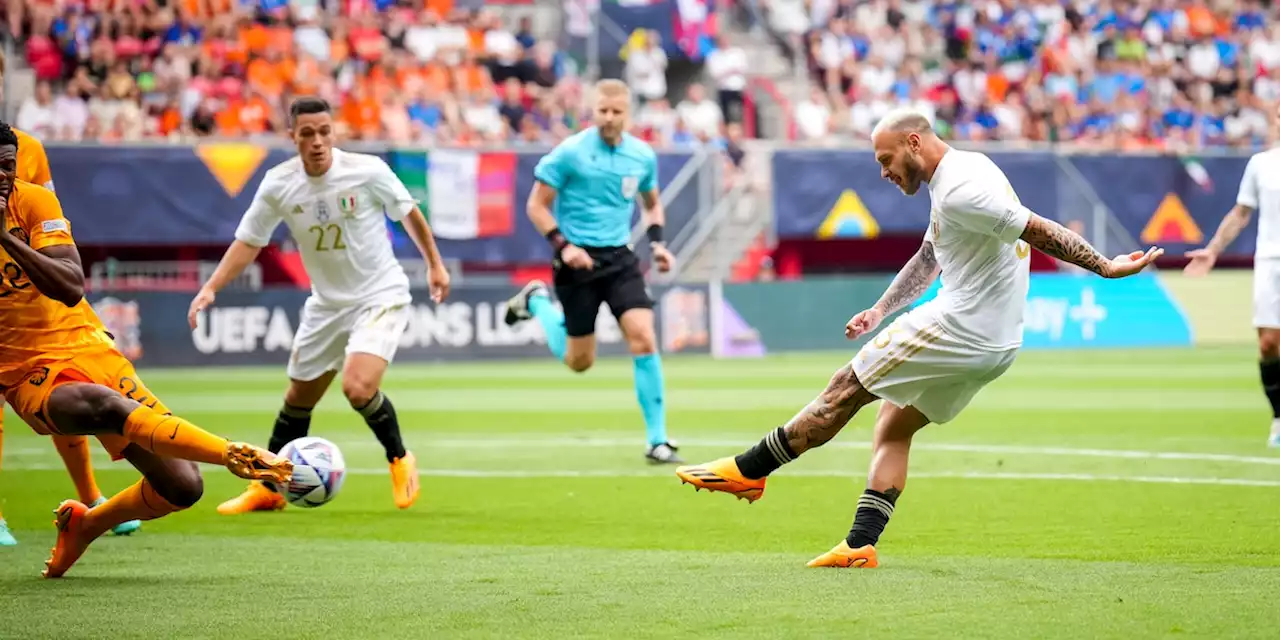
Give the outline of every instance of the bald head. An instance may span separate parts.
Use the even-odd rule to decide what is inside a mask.
[[[934,133],[930,122],[927,117],[917,111],[909,109],[900,109],[891,112],[879,121],[873,130],[872,135],[873,142],[880,133],[888,133],[905,134],[914,133],[922,136]]]
[[[881,166],[882,177],[894,183],[907,195],[914,195],[932,172],[946,145],[939,140],[933,130],[929,119],[919,112],[908,109],[892,111],[879,121],[872,132],[871,140],[877,161]]]

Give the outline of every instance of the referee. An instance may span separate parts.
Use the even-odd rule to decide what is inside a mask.
[[[646,143],[626,133],[631,101],[630,89],[619,80],[603,80],[596,85],[595,126],[568,138],[540,160],[535,170],[535,184],[527,204],[527,215],[552,246],[555,293],[564,311],[552,304],[546,284],[535,279],[508,301],[505,320],[508,325],[534,318],[543,326],[550,352],[575,372],[584,372],[593,365],[596,353],[595,324],[602,303],[607,304],[622,330],[634,361],[634,385],[647,430],[646,458],[653,463],[682,463],[667,436],[662,367],[655,336],[654,302],[648,294],[637,257],[629,246],[633,201],[641,197],[653,259],[660,272],[670,271],[675,259],[663,243],[664,211],[659,199],[656,155]]]

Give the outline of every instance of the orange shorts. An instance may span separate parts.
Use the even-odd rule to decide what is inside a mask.
[[[126,397],[163,413],[169,413],[168,409],[144,386],[131,362],[116,350],[107,350],[78,356],[34,367],[22,377],[22,382],[4,389],[4,397],[17,414],[36,432],[43,435],[60,435],[59,431],[48,419],[47,403],[54,389],[62,384],[73,383],[94,383],[113,389]],[[114,460],[123,459],[122,451],[130,443],[124,436],[117,434],[95,434]]]

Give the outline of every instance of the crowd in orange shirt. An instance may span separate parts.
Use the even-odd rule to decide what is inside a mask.
[[[286,103],[296,95],[319,95],[334,104],[342,127],[350,138],[412,144],[547,143],[572,131],[582,122],[580,85],[563,71],[570,60],[550,42],[535,40],[527,23],[508,25],[493,11],[455,8],[453,0],[333,0],[341,5],[327,7],[328,0],[258,0],[249,6],[226,0],[184,0],[162,4],[152,0],[30,0],[9,6],[8,22],[25,44],[26,61],[38,76],[37,91],[22,104],[15,125],[45,140],[132,141],[157,138],[184,141],[202,137],[236,138],[280,135]]]

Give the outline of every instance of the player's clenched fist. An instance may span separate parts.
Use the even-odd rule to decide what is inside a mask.
[[[674,267],[675,261],[674,255],[663,244],[655,243],[651,245],[651,249],[653,260],[660,273],[667,273]]]
[[[573,245],[566,245],[562,250],[560,254],[560,258],[563,263],[573,269],[578,269],[591,270],[594,265],[593,260],[587,252],[580,247]]]
[[[440,265],[429,269],[428,280],[430,291],[430,295],[433,302],[438,303],[442,302],[448,295],[450,291],[450,277],[444,265]]]
[[[846,338],[852,340],[873,330],[880,324],[884,317],[884,313],[880,309],[873,307],[857,314],[846,324],[845,331]]]
[[[215,300],[215,293],[211,290],[207,288],[202,288],[191,303],[188,314],[188,319],[191,330],[197,329],[197,318],[198,314],[208,308]]]

